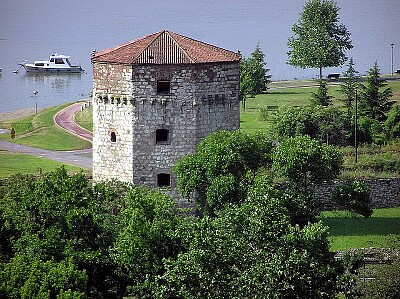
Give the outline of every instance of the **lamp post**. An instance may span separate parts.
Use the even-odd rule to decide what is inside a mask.
[[[394,73],[393,70],[393,55],[394,43],[391,43],[391,73],[392,77]]]

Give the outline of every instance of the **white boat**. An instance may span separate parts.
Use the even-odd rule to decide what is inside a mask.
[[[78,73],[84,71],[80,65],[72,65],[69,60],[70,56],[63,55],[56,53],[50,56],[49,60],[37,61],[33,62],[35,63],[30,63],[25,60],[18,64],[25,68],[26,72],[36,72],[40,73],[53,72],[74,73]]]

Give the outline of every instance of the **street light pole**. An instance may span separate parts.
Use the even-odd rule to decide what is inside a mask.
[[[392,77],[394,73],[393,70],[393,55],[394,43],[391,43],[391,73]]]

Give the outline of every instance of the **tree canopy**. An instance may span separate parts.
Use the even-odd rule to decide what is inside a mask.
[[[240,74],[241,72],[240,81],[240,90],[242,95],[244,96],[248,95],[253,96],[257,94],[261,93],[267,89],[267,85],[270,77],[267,73],[270,69],[265,68],[266,64],[264,60],[265,56],[258,44],[255,50],[249,58],[243,57],[240,64]]]
[[[380,78],[380,70],[376,61],[374,65],[369,71],[366,80],[365,85],[362,85],[360,104],[360,114],[375,120],[381,121],[381,122],[386,120],[386,116],[389,111],[395,102],[390,100],[390,98],[392,95],[392,89],[387,86],[384,79]]]
[[[322,69],[326,67],[335,67],[343,65],[346,60],[345,52],[353,47],[351,43],[350,34],[344,25],[339,22],[339,8],[335,2],[330,0],[310,0],[303,6],[303,10],[300,14],[300,18],[298,22],[292,26],[293,36],[289,38],[288,43],[289,50],[288,53],[288,63],[296,67],[307,68],[319,68],[320,72],[320,79],[322,79]]]
[[[268,167],[271,163],[272,142],[267,139],[265,135],[260,134],[256,135],[245,134],[238,131],[232,132],[224,131],[220,131],[209,136],[199,144],[195,153],[184,157],[176,163],[173,169],[177,176],[178,180],[178,190],[185,198],[189,198],[197,191],[197,203],[199,211],[209,214],[213,214],[216,210],[221,208],[226,202],[237,202],[242,201],[245,197],[249,188],[254,181],[258,169],[264,167]]]
[[[318,183],[336,178],[339,175],[342,164],[342,155],[335,149],[307,136],[297,136],[286,139],[275,151],[273,158],[273,165],[278,173],[285,177],[289,184],[296,190],[306,193],[309,187],[312,183]]]

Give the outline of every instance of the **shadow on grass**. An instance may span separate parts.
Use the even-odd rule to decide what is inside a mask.
[[[361,218],[342,218],[328,217],[322,219],[322,222],[329,227],[329,231],[331,236],[354,236],[377,235],[389,235],[391,234],[400,235],[400,218],[385,218],[375,217],[367,219]]]

